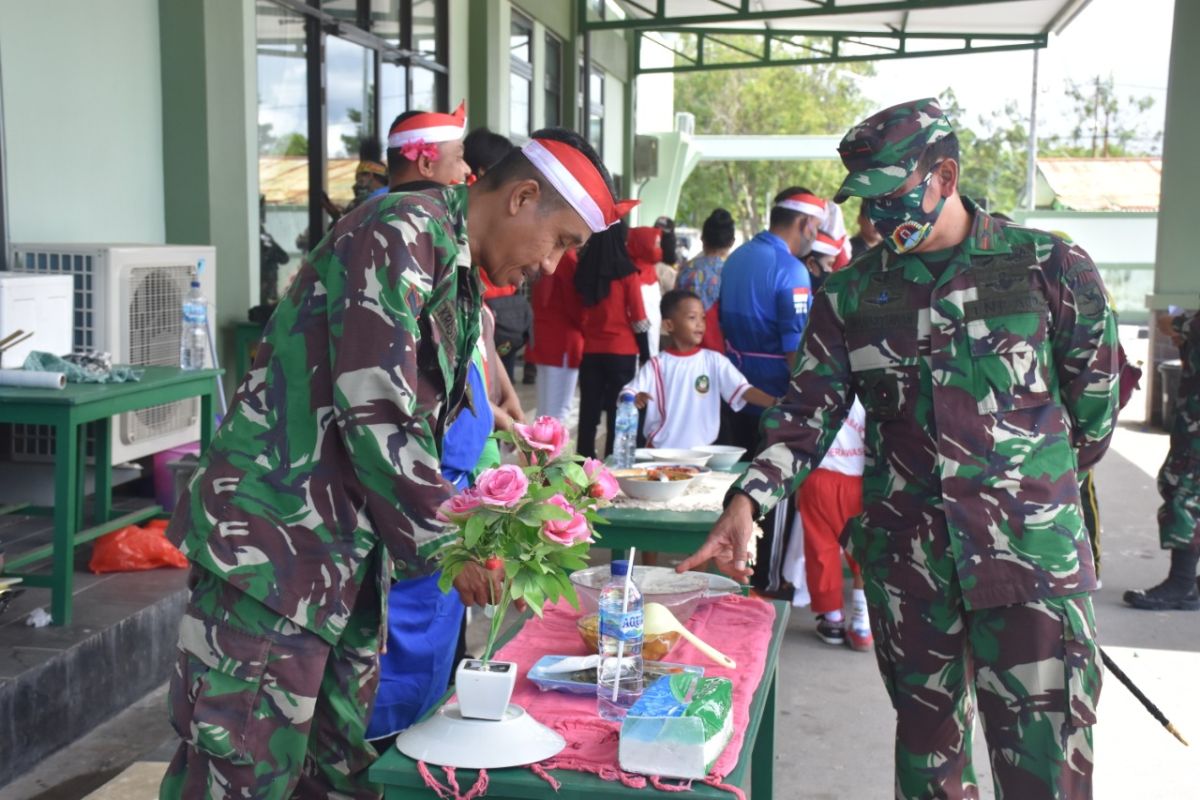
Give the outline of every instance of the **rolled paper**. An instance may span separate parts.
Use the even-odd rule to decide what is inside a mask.
[[[43,389],[51,389],[60,390],[65,388],[67,382],[65,373],[32,371],[12,369],[0,369],[0,386]]]

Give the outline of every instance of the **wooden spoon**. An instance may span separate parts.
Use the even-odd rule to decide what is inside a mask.
[[[715,662],[730,669],[736,669],[736,662],[699,638],[685,627],[679,621],[669,609],[660,603],[645,603],[643,611],[644,617],[644,628],[646,632],[658,633],[675,632],[679,634],[695,647]]]

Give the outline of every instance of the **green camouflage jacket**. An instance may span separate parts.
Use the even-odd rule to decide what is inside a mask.
[[[786,399],[763,416],[766,447],[737,486],[765,509],[796,488],[830,446],[856,394],[867,410],[863,514],[850,525],[850,549],[870,578],[915,595],[931,597],[956,578],[969,609],[1006,605],[1095,589],[1093,561],[1080,510],[1077,470],[1090,468],[1108,448],[1117,409],[1117,331],[1098,272],[1084,250],[1044,232],[1000,224],[966,200],[975,218],[970,234],[936,280],[918,255],[896,256],[877,246],[827,281],[816,299]]]
[[[471,267],[467,233],[465,186],[386,195],[342,218],[302,265],[291,288],[269,322],[256,357],[174,517],[169,535],[193,562],[218,575],[283,616],[331,641],[338,640],[362,584],[386,569],[388,559],[372,554],[382,542],[403,575],[430,570],[426,560],[453,534],[434,519],[437,507],[454,491],[439,473],[439,447],[449,415],[465,401],[467,368],[480,333],[481,287]]]

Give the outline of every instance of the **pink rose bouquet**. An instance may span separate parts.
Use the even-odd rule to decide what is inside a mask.
[[[565,597],[578,609],[578,599],[567,574],[587,566],[586,554],[596,536],[595,526],[603,521],[597,510],[618,493],[615,479],[600,461],[569,455],[567,430],[554,418],[540,417],[531,424],[517,424],[512,433],[497,433],[494,437],[514,446],[525,466],[505,465],[481,472],[473,487],[445,501],[436,513],[439,520],[457,528],[459,535],[435,555],[441,567],[440,587],[447,592],[467,564],[476,563],[491,569],[504,567],[503,590],[493,601],[497,608],[482,661],[490,659],[505,611],[514,600],[522,600],[539,616],[545,604]]]

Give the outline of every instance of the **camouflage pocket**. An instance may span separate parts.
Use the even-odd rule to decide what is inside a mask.
[[[1071,728],[1086,728],[1096,723],[1096,709],[1102,685],[1102,673],[1098,647],[1095,638],[1095,624],[1091,599],[1087,594],[1070,597],[1046,599],[1047,605],[1054,609],[1062,621],[1063,641],[1063,668],[1065,672],[1064,694],[1067,723]]]
[[[979,414],[1000,413],[1045,405],[1052,400],[1047,364],[1045,314],[1023,313],[967,321],[967,330],[974,379],[973,383]]]
[[[264,674],[271,643],[212,621],[186,615],[181,624],[177,665],[170,689],[169,712],[171,724],[182,739],[215,758],[238,764],[254,764],[254,759],[247,733]]]
[[[856,394],[862,403],[869,419],[882,421],[903,419],[911,413],[909,399],[916,390],[918,379],[918,367],[914,365],[884,369],[875,369],[856,374]]]

